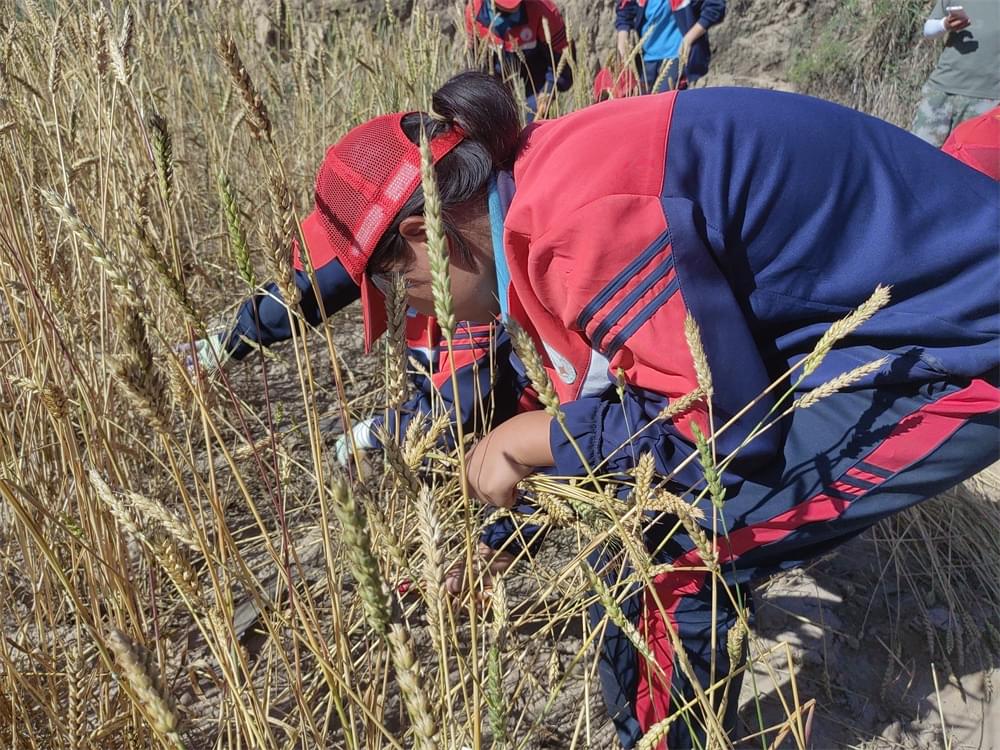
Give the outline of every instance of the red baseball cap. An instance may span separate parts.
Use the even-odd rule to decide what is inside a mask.
[[[621,71],[615,80],[612,71],[607,68],[601,68],[596,75],[593,84],[592,96],[594,101],[598,102],[606,95],[615,98],[621,98],[637,94],[639,89],[639,84],[637,79],[630,69],[626,68]]]
[[[499,10],[505,12],[514,12],[518,10],[522,4],[522,0],[493,0],[495,7]]]
[[[366,267],[378,243],[404,204],[410,199],[421,182],[419,145],[410,142],[400,123],[409,113],[396,113],[378,117],[354,128],[328,150],[316,178],[315,195],[315,211],[303,223],[302,228],[313,267],[320,267],[333,258],[337,259],[361,289],[366,351],[370,351],[371,345],[386,329],[385,300],[367,274]],[[461,128],[454,127],[432,139],[429,146],[435,164],[463,139]]]
[[[1000,180],[1000,106],[984,114],[966,121],[954,129],[942,147],[943,151],[996,180]]]

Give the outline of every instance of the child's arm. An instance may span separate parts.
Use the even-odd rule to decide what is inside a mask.
[[[247,341],[266,347],[291,338],[291,321],[276,284],[270,283],[264,287],[263,291],[248,298],[239,309],[235,323],[226,334],[226,349],[230,357],[237,360],[243,359],[254,348]],[[303,271],[295,270],[295,282],[301,293],[299,308],[303,317],[311,325],[318,325],[322,322],[321,303],[326,315],[331,316],[359,298],[360,290],[337,260],[333,259],[323,267],[315,270],[319,299],[315,294],[309,275]]]
[[[640,8],[637,0],[619,0],[616,10],[615,26],[616,34],[616,47],[621,59],[625,60],[631,50],[631,32],[639,33]]]

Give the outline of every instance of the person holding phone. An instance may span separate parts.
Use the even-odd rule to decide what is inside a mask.
[[[1000,3],[995,0],[937,0],[930,16],[925,23],[923,31],[925,38],[945,38],[945,46],[934,70],[923,87],[922,95],[911,129],[914,134],[939,148],[954,128],[965,120],[981,115],[1000,104]]]

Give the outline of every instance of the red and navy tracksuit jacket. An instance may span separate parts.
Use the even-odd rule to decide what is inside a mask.
[[[677,26],[683,35],[696,23],[700,23],[706,30],[723,21],[726,10],[725,0],[670,0],[671,6]],[[615,24],[616,30],[634,31],[640,34],[644,24],[646,0],[619,0],[617,8]],[[684,75],[686,82],[692,84],[708,72],[711,54],[708,34],[704,34],[691,48]]]
[[[893,125],[833,104],[803,96],[755,90],[704,89],[607,102],[527,129],[512,175],[516,190],[502,225],[510,315],[534,335],[559,395],[569,430],[589,466],[624,475],[643,453],[653,454],[659,474],[668,475],[693,452],[692,422],[708,433],[705,402],[672,423],[655,423],[658,412],[697,384],[682,325],[688,312],[697,320],[714,380],[714,424],[724,423],[812,350],[826,328],[862,303],[879,283],[892,285],[892,303],[838,345],[800,387],[797,396],[863,363],[888,356],[885,367],[846,390],[792,415],[739,451],[723,477],[727,495],[715,543],[728,585],[747,602],[747,582],[822,553],[890,514],[950,487],[996,460],[1000,443],[998,371],[1000,364],[1000,187]],[[713,620],[711,589],[692,541],[655,523],[645,536],[658,561],[677,567],[624,604],[656,655],[660,668],[651,671],[613,624],[606,622],[601,668],[606,701],[627,748],[694,691],[675,668],[665,618],[678,630],[700,682],[706,685],[730,671],[725,632],[737,616],[725,593]],[[766,398],[717,440],[719,457],[730,454],[772,405]],[[558,475],[584,475],[580,456],[557,424],[550,435]],[[666,747],[690,747],[702,730],[690,713],[671,725]],[[696,461],[672,477],[677,491],[704,486]],[[710,675],[712,632],[717,632],[716,675]],[[624,380],[624,389],[610,387],[613,373]]]
[[[500,53],[494,63],[494,73],[501,76],[506,72],[516,72],[524,81],[526,95],[530,97],[554,89],[565,92],[572,84],[572,70],[569,64],[564,64],[557,78],[556,73],[561,57],[569,48],[565,25],[562,15],[551,0],[525,0],[515,13],[500,12],[494,13],[489,0],[471,0],[465,8],[466,28],[470,45],[476,40],[488,44]],[[549,32],[547,39],[542,22],[547,21]]]

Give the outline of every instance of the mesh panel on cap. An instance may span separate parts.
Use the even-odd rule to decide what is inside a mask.
[[[418,146],[409,141],[402,129],[401,122],[406,113],[397,113],[376,118],[351,130],[329,151],[317,177],[315,199],[317,208],[335,254],[353,279],[358,282],[379,240],[403,205],[411,196],[420,182],[420,155]],[[431,145],[435,163],[462,139],[457,133],[450,132],[434,139]]]

